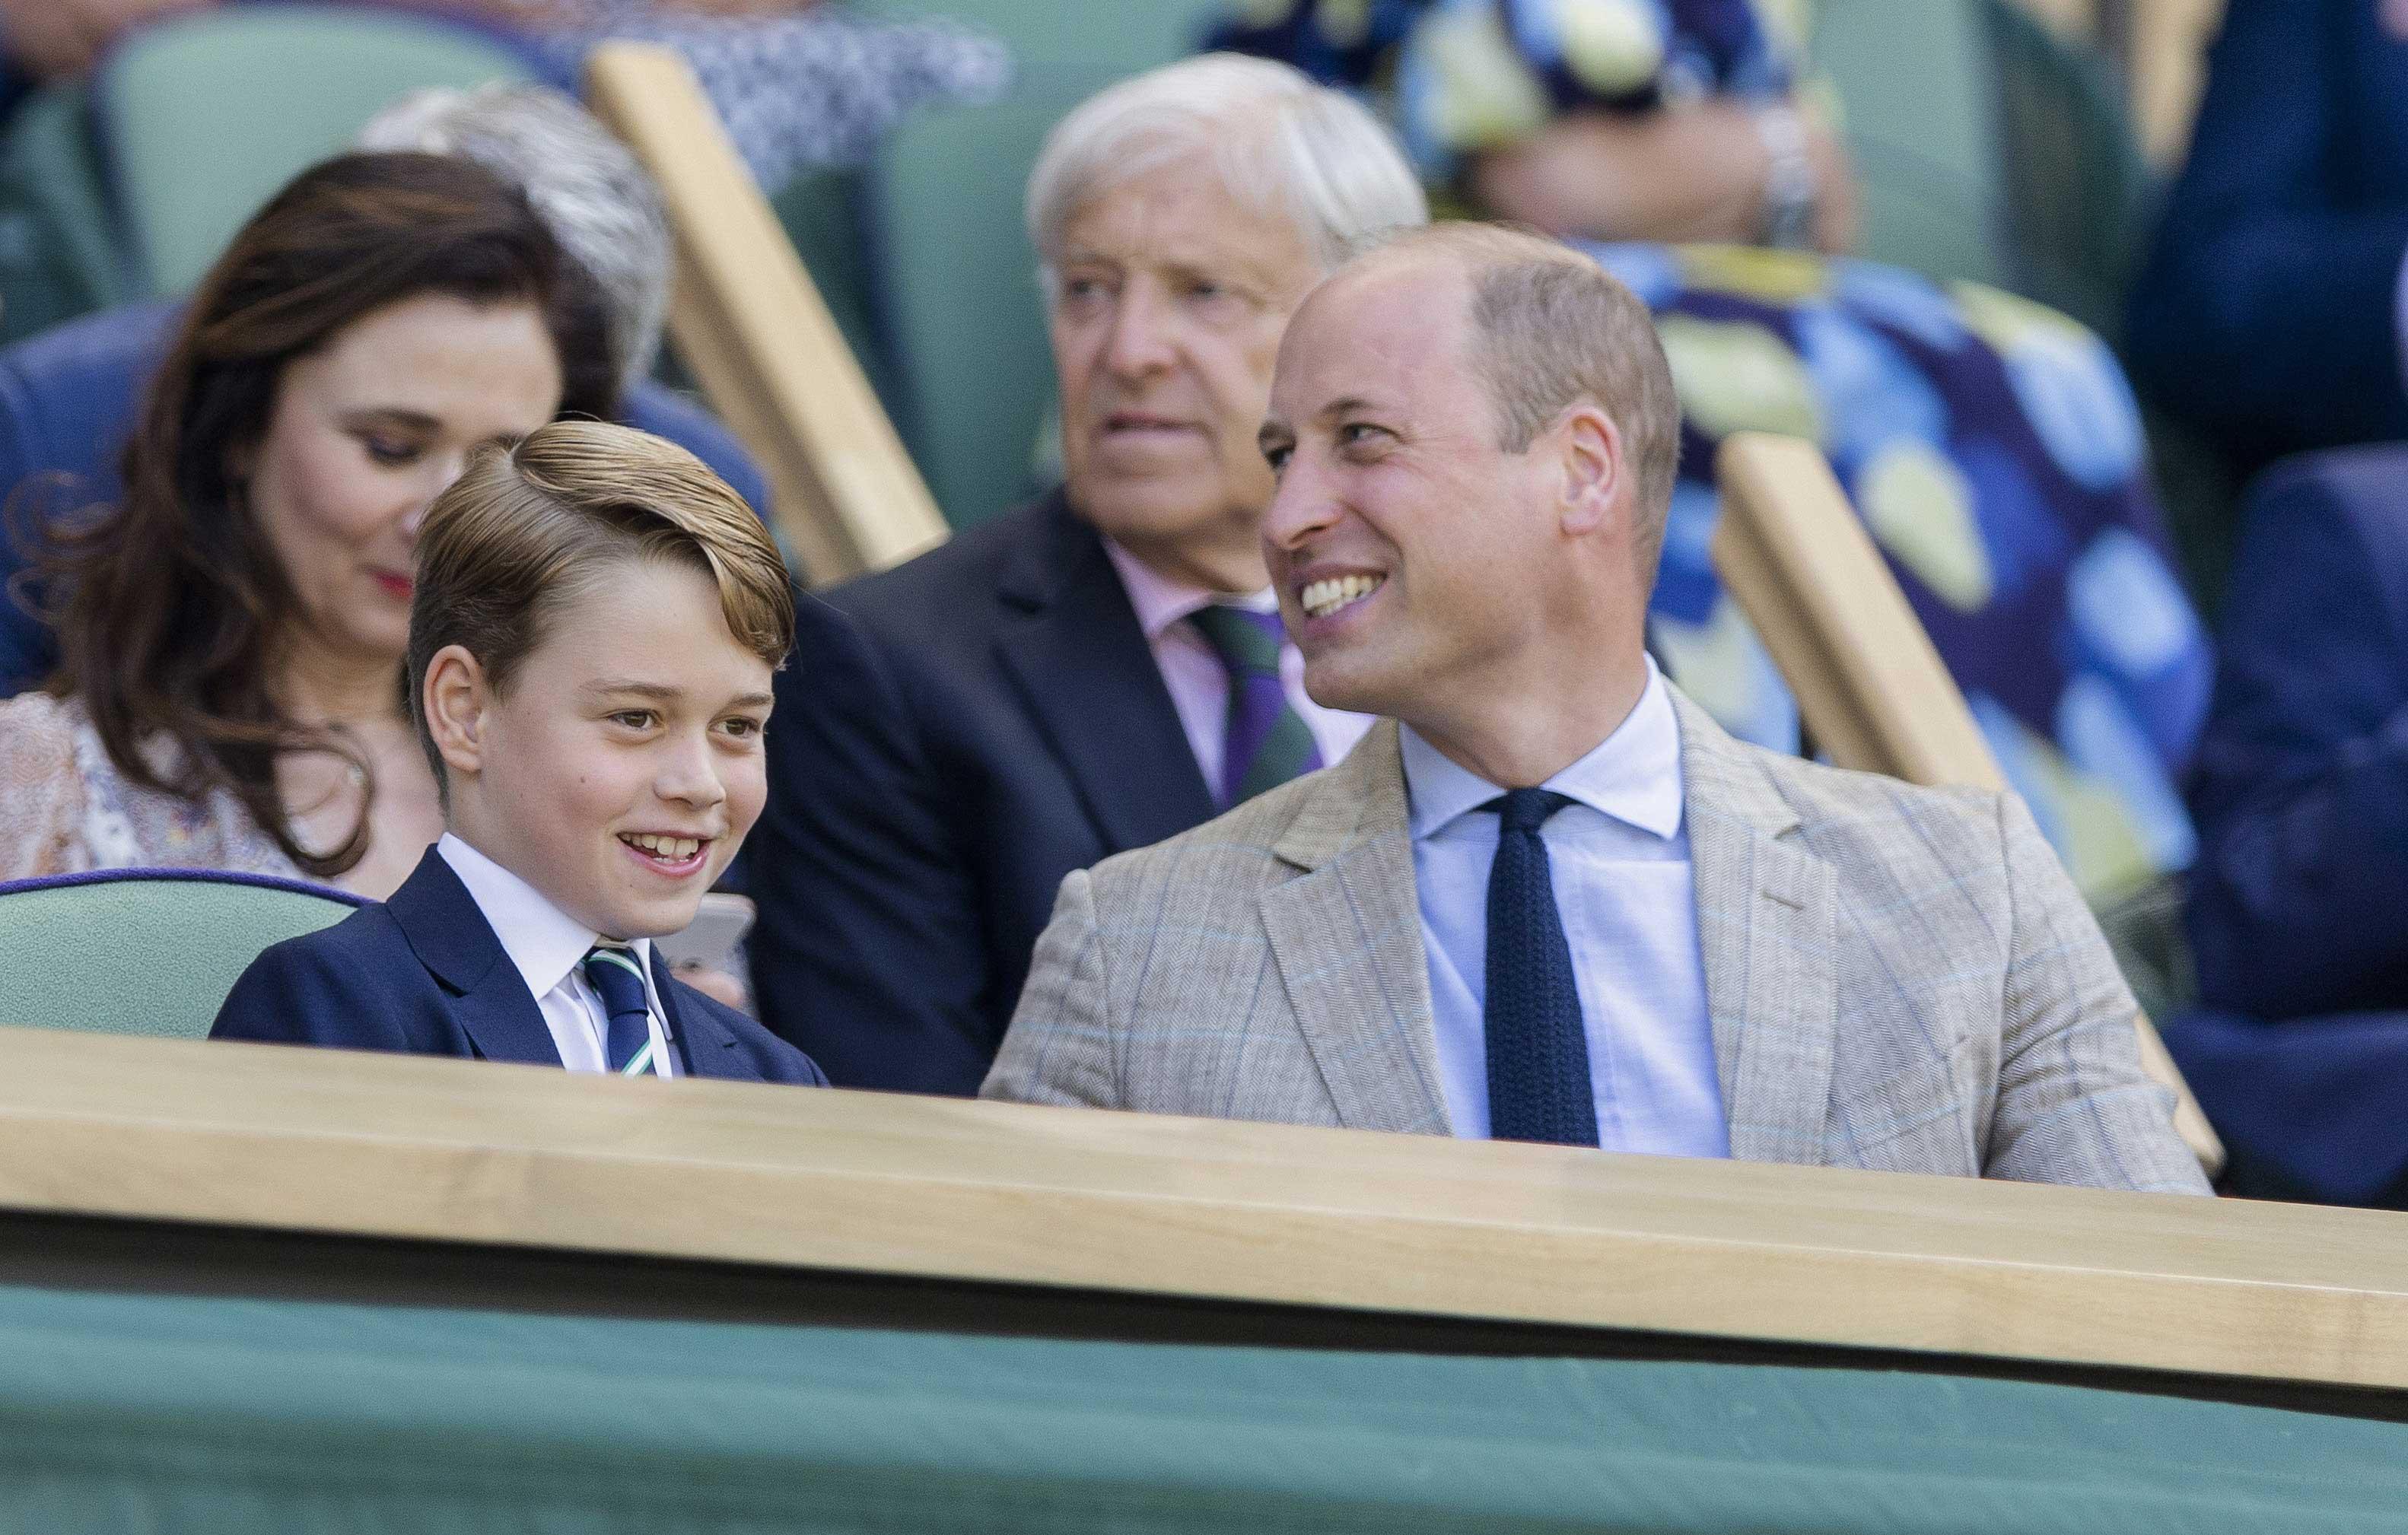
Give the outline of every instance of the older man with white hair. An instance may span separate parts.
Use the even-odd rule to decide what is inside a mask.
[[[764,1021],[814,1054],[838,1084],[968,1094],[978,1087],[1009,1020],[1055,889],[1068,871],[1172,835],[1348,751],[1369,722],[1313,703],[1302,688],[1302,659],[1282,633],[1258,535],[1274,482],[1254,444],[1281,336],[1295,305],[1359,239],[1427,219],[1416,179],[1381,126],[1353,99],[1267,61],[1207,55],[1118,83],[1076,108],[1053,131],[1030,177],[1026,205],[1058,378],[1065,482],[1059,490],[900,568],[841,588],[809,614],[771,724],[772,797],[752,846],[761,922],[751,954]]]
[[[1734,741],[1656,672],[1642,639],[1674,477],[1679,419],[1670,372],[1643,305],[1590,260],[1533,236],[1453,224],[1398,238],[1317,288],[1288,327],[1260,445],[1281,481],[1263,525],[1270,569],[1314,699],[1387,716],[1341,764],[1253,800],[1193,832],[1068,877],[986,1093],[1006,1098],[1719,1157],[2183,1192],[2205,1185],[2137,1058],[2133,1001],[2086,908],[2014,796],[1923,788],[1788,758]]]

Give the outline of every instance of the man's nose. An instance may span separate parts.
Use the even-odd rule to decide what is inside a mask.
[[[1114,308],[1105,356],[1106,366],[1115,377],[1136,379],[1169,368],[1176,355],[1171,335],[1173,317],[1166,299],[1148,283],[1130,283],[1124,292]]]
[[[1293,451],[1281,475],[1262,524],[1262,536],[1267,549],[1293,552],[1334,525],[1344,510],[1331,477],[1324,473],[1300,449]]]

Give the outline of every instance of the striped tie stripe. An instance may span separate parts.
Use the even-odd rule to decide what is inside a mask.
[[[606,1013],[605,1046],[606,1067],[624,1076],[658,1075],[645,974],[636,954],[626,945],[606,942],[595,945],[584,958],[583,970]]]

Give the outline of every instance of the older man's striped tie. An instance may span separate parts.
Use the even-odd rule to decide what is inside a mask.
[[[1190,615],[1190,619],[1221,659],[1228,674],[1228,706],[1222,782],[1217,786],[1223,807],[1233,806],[1323,765],[1312,731],[1289,702],[1279,671],[1283,631],[1279,615],[1213,603]]]
[[[655,1057],[645,983],[639,958],[631,947],[604,941],[592,949],[583,960],[584,974],[602,1003],[607,1019],[606,1057],[609,1070],[627,1076],[660,1075]]]

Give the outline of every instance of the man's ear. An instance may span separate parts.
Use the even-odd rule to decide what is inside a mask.
[[[1562,521],[1565,533],[1583,536],[1593,534],[1610,523],[1626,498],[1619,495],[1627,470],[1622,434],[1611,416],[1594,402],[1584,398],[1571,405],[1555,425],[1563,476]]]
[[[494,698],[489,680],[480,661],[463,646],[454,644],[442,648],[429,660],[418,704],[423,710],[430,736],[450,774],[473,776],[481,770],[483,742]]]

